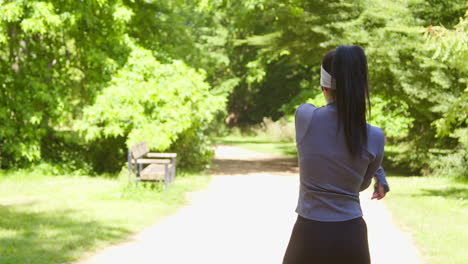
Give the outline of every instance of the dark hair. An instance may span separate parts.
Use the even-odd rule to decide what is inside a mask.
[[[362,153],[362,147],[365,147],[367,143],[367,127],[366,116],[367,110],[370,116],[370,104],[368,88],[368,79],[367,58],[362,48],[358,46],[340,46],[334,50],[329,51],[324,57],[322,63],[324,69],[332,75],[332,85],[334,89],[331,90],[337,107],[339,127],[343,124],[344,133],[347,146],[350,153],[354,156]]]

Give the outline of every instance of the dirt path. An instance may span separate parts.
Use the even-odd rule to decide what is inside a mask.
[[[222,264],[232,263],[241,264],[270,264],[281,263],[296,216],[294,212],[298,193],[297,163],[295,159],[263,154],[229,146],[218,146],[213,164],[215,168],[210,172],[215,176],[208,189],[191,195],[191,203],[171,216],[140,233],[130,238],[128,242],[111,247],[89,259],[79,263],[142,263],[177,264],[182,263],[207,264],[211,263]],[[368,224],[372,260],[374,264],[396,263],[401,264],[420,264],[417,251],[407,235],[398,230],[392,222],[391,216],[381,201],[369,201],[370,193],[364,191],[362,198],[365,217]]]

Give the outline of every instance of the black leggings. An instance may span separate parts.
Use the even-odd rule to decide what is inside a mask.
[[[332,264],[336,263],[343,264],[369,264],[370,260],[367,235],[367,227],[363,218],[361,217],[347,221],[337,222],[322,222],[310,220],[299,216],[294,226],[287,250],[283,260],[283,264]]]

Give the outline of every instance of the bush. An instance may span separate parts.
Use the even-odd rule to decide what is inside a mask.
[[[460,146],[456,148],[446,151],[437,153],[433,153],[431,156],[430,168],[435,174],[442,175],[451,176],[455,176],[463,178],[468,179],[468,128],[463,128],[461,129],[457,129],[452,135],[453,137],[458,138],[461,142]]]
[[[210,164],[212,158],[214,154],[212,143],[205,130],[199,127],[193,127],[185,131],[184,131],[178,140],[173,144],[169,150],[177,153],[178,155],[177,162],[177,166],[182,168],[186,168],[195,171],[199,171],[208,168]]]
[[[459,149],[456,151],[454,151],[449,154],[441,155],[436,155],[434,154],[431,160],[430,168],[434,174],[442,176],[452,176],[457,177],[468,178],[468,152],[464,149]]]

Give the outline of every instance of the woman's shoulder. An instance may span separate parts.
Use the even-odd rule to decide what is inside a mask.
[[[304,103],[297,107],[297,108],[295,112],[295,118],[300,120],[301,119],[309,117],[312,113],[317,107],[315,105],[308,103]]]
[[[299,105],[296,110],[296,116],[299,113],[307,112],[311,112],[315,110],[317,107],[314,105],[310,103],[304,103],[300,105]]]
[[[297,109],[297,110],[302,109],[313,109],[317,108],[316,106],[310,103],[304,103],[300,105],[299,105]]]
[[[296,110],[295,115],[295,119],[296,139],[296,143],[299,143],[305,135],[308,129],[309,125],[311,121],[311,117],[313,112],[316,108],[313,104],[308,103],[304,103],[299,106]]]
[[[374,140],[379,141],[384,141],[385,137],[385,133],[384,132],[381,128],[368,124],[368,137]]]

